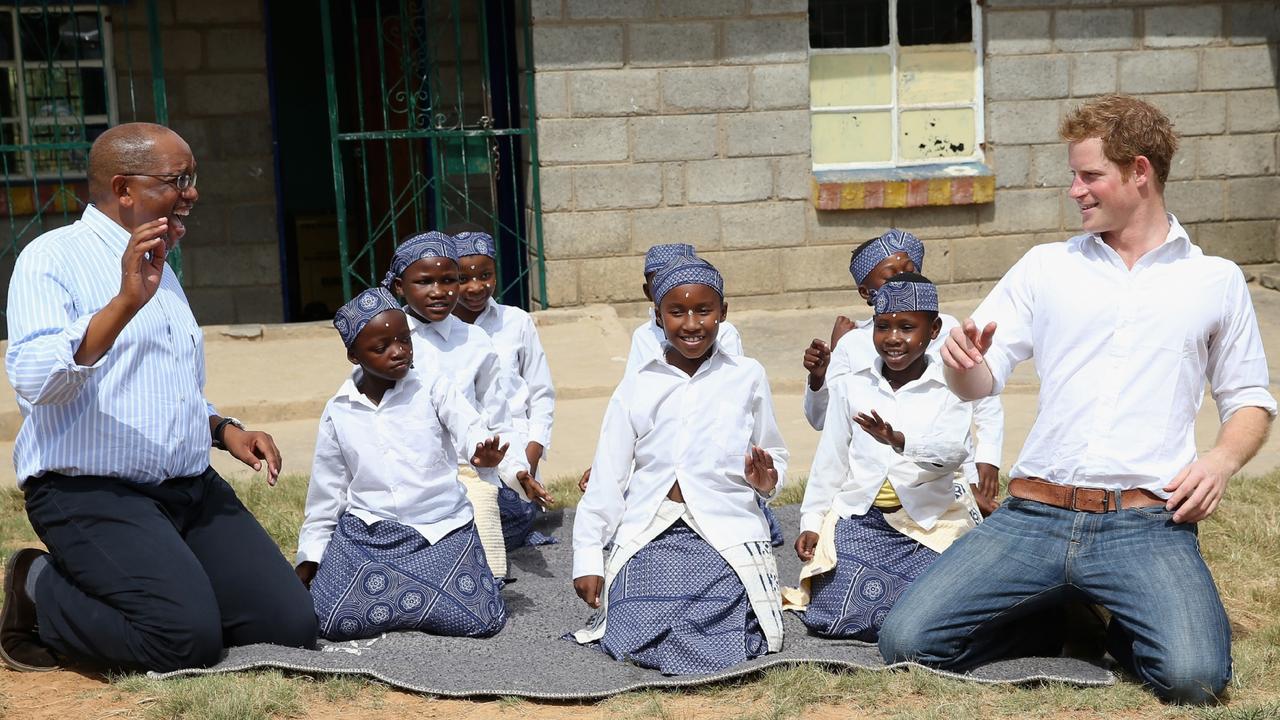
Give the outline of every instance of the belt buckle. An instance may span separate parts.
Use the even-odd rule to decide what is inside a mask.
[[[1079,512],[1100,513],[1108,513],[1118,509],[1118,502],[1115,508],[1111,507],[1112,503],[1112,492],[1108,490],[1103,490],[1102,509],[1084,508],[1079,507],[1077,503],[1078,493],[1079,489],[1089,489],[1076,486],[1071,486],[1071,492],[1069,501],[1071,510]]]

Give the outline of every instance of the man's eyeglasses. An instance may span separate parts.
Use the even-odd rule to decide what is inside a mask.
[[[176,188],[179,192],[183,192],[196,186],[197,176],[193,171],[192,173],[187,173],[163,175],[136,173],[130,173],[129,176],[139,176],[148,177],[160,180],[169,184]]]

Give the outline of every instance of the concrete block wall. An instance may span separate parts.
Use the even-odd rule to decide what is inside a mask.
[[[865,211],[816,211],[810,200],[807,3],[796,0],[635,1],[545,0],[534,4],[534,41],[545,245],[548,258],[548,300],[553,307],[603,301],[639,310],[641,254],[655,242],[688,241],[723,270],[735,307],[791,307],[851,301],[848,255],[853,246],[893,225],[919,234],[927,246],[926,271],[950,298],[981,295],[1033,244],[1062,240],[1078,231],[1078,214],[1064,193],[1071,179],[1056,126],[1068,108],[1098,94],[1120,91],[1146,97],[1169,113],[1184,137],[1167,192],[1170,207],[1205,250],[1247,264],[1276,262],[1280,227],[1278,26],[1276,3],[1161,0],[988,0],[984,3],[986,148],[998,185],[994,204]]]
[[[197,320],[203,324],[250,322],[279,322],[283,316],[275,201],[275,186],[263,12],[261,0],[158,0],[170,126],[190,143],[198,165],[200,197],[187,223],[188,232],[183,241],[184,286]],[[154,120],[144,2],[113,6],[119,120]],[[132,57],[134,90],[131,103],[127,53]]]

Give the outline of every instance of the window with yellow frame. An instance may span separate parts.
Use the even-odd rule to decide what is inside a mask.
[[[906,167],[983,161],[982,78],[979,7],[971,0],[809,0],[812,163],[815,171]]]

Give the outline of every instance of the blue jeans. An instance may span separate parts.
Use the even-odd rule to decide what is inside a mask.
[[[1066,510],[1028,500],[1010,498],[982,524],[961,538],[910,586],[884,621],[878,646],[886,662],[912,661],[959,672],[1013,654],[1025,638],[1014,630],[1023,619],[1078,594],[1112,612],[1107,648],[1116,660],[1166,701],[1208,703],[1223,693],[1231,677],[1230,626],[1209,570],[1200,555],[1195,524],[1173,524],[1172,513],[1161,506],[1095,514]]]

